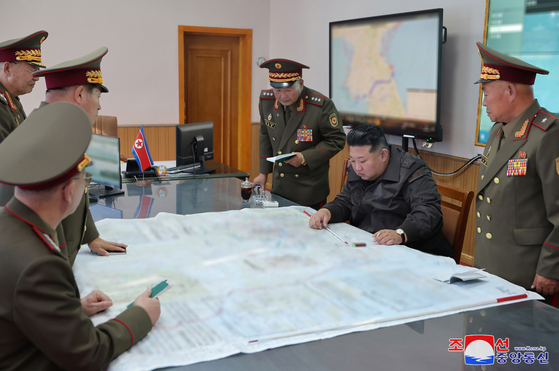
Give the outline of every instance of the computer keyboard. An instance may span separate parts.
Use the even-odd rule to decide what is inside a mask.
[[[189,164],[187,165],[183,165],[175,167],[169,168],[167,169],[168,173],[173,173],[182,172],[186,171],[200,168],[200,164]]]

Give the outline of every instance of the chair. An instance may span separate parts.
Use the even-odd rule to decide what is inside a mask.
[[[117,118],[114,116],[106,116],[98,115],[93,126],[93,133],[102,135],[118,137],[118,131]]]
[[[349,174],[349,169],[351,165],[350,160],[349,158],[348,158],[344,160],[343,164],[341,181],[340,192],[343,188],[347,180],[348,172]]]
[[[464,241],[469,212],[474,194],[474,192],[461,189],[448,185],[437,183],[438,190],[441,195],[454,201],[458,201],[460,205],[456,203],[445,200],[441,200],[441,208],[443,215],[443,225],[442,230],[443,234],[453,247],[454,251],[454,259],[459,265]]]

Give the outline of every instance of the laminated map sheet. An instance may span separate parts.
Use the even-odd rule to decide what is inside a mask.
[[[173,287],[161,296],[161,317],[147,337],[111,363],[110,370],[148,370],[160,367],[184,365],[217,359],[242,352],[251,353],[285,345],[315,340],[495,305],[496,299],[526,294],[528,299],[540,298],[537,294],[528,293],[522,288],[484,272],[484,279],[448,284],[444,278],[473,269],[457,265],[452,259],[430,255],[402,246],[380,246],[373,243],[371,234],[344,223],[328,224],[331,230],[350,244],[344,243],[327,231],[310,229],[306,212],[313,213],[312,209],[300,207],[253,209],[191,215],[159,214],[154,218],[139,220],[104,219],[96,224],[104,240],[128,243],[128,254],[103,257],[92,254],[85,246],[79,253],[73,268],[82,296],[97,288],[110,296],[114,304],[106,311],[91,318],[96,325],[120,314],[142,291],[166,278]],[[366,247],[351,247],[351,242],[366,242]]]

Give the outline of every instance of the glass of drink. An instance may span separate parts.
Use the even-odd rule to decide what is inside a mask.
[[[243,202],[248,202],[251,196],[252,192],[252,183],[248,181],[248,178],[246,178],[244,182],[241,183],[241,196],[243,200]]]

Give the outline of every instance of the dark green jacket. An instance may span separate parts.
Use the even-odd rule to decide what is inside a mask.
[[[545,277],[559,280],[559,123],[556,116],[543,108],[535,100],[520,119],[511,133],[500,146],[502,135],[501,123],[495,124],[490,133],[484,152],[487,157],[487,166],[481,165],[480,170],[479,189],[476,195],[476,232],[475,265],[527,289],[531,286],[536,273]],[[514,167],[509,160],[527,160],[526,175],[507,175],[507,170]]]
[[[290,119],[286,124],[283,106],[275,99],[272,90],[263,90],[260,95],[259,107],[261,124],[259,139],[260,172],[266,174],[273,172],[273,179],[272,192],[302,205],[309,206],[325,200],[330,192],[328,174],[330,159],[344,148],[346,138],[338,112],[332,100],[313,90],[305,87],[296,103]],[[275,166],[265,158],[291,152],[301,152],[308,164],[296,167],[283,163]]]
[[[18,97],[13,97],[0,82],[0,143],[25,120],[26,116]],[[14,188],[6,185],[0,184],[0,206],[4,206],[12,197],[14,193]]]
[[[143,308],[136,306],[129,308],[112,320],[95,327],[88,316],[83,313],[80,301],[80,294],[67,258],[58,249],[57,233],[28,207],[14,198],[4,208],[0,207],[0,269],[0,351],[0,370],[97,370],[106,369],[109,363],[144,337],[152,327],[150,317]]]
[[[62,222],[57,228],[61,250],[68,258],[71,266],[73,265],[79,250],[82,244],[87,244],[99,237],[99,234],[89,210],[89,196],[86,188],[85,194],[75,212],[67,217]],[[45,102],[41,102],[40,106],[36,110],[40,109],[49,104]]]

